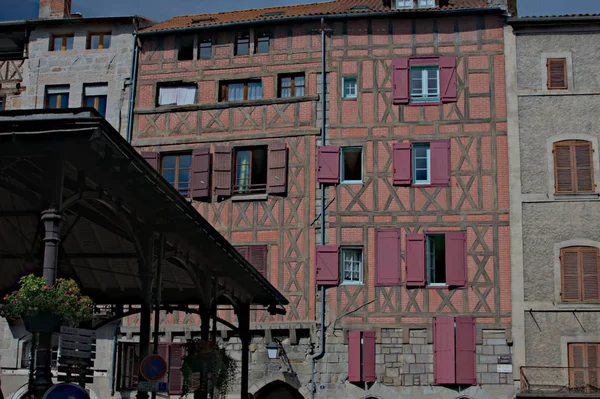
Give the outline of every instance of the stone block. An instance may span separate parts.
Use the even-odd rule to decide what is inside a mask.
[[[405,374],[404,377],[404,385],[409,386],[415,385],[414,384],[413,376],[409,374]]]
[[[415,363],[416,359],[414,354],[407,354],[405,353],[402,357],[404,363]]]
[[[391,353],[396,354],[401,354],[403,353],[403,349],[402,346],[398,346],[396,347],[392,347],[391,349]]]
[[[497,373],[497,364],[489,364],[487,365],[488,371],[488,372],[493,373],[491,372],[496,373]]]
[[[432,354],[433,352],[433,346],[428,344],[426,345],[422,345],[421,348],[421,353],[426,354]]]
[[[500,383],[499,374],[495,373],[491,373],[487,372],[489,373],[481,373],[481,378],[480,382],[483,384],[498,384]]]
[[[393,385],[394,379],[391,377],[383,377],[383,383],[387,385]]]
[[[381,341],[382,344],[390,344],[392,343],[392,339],[388,337],[384,337],[386,338],[382,338]]]
[[[492,346],[483,346],[482,349],[483,349],[482,352],[483,355],[493,355],[494,353],[494,347]]]
[[[476,354],[482,354],[483,352],[483,346],[479,345],[477,345],[476,348]]]
[[[505,355],[510,354],[510,350],[508,346],[494,346],[494,354],[499,355]]]
[[[395,368],[386,368],[385,373],[386,377],[388,377],[397,378],[399,375],[399,370]]]
[[[390,354],[388,355],[384,355],[384,357],[385,363],[389,363],[396,362],[398,360],[398,356],[394,354]]]
[[[384,362],[384,357],[385,355],[380,354],[376,354],[375,359],[375,363],[378,364],[383,364]]]
[[[339,361],[339,355],[336,353],[327,353],[325,356],[325,361],[328,363],[338,363]]]
[[[488,371],[488,365],[486,364],[477,364],[476,367],[476,372],[479,373],[484,373]]]
[[[427,363],[429,364],[425,364],[425,370],[427,373],[431,373],[432,379],[433,377],[434,367],[433,363]]]
[[[410,364],[409,371],[412,374],[424,374],[425,372],[425,368],[423,364]]]
[[[497,362],[497,356],[487,355],[480,355],[479,358],[479,363],[494,364],[498,363]]]
[[[485,345],[506,345],[506,339],[492,338],[494,339],[485,339],[484,342]]]
[[[417,354],[416,357],[416,363],[433,363],[433,355],[431,354]]]

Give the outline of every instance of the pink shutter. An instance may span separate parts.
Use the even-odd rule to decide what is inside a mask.
[[[400,58],[392,60],[393,76],[393,104],[405,104],[409,103],[409,89],[410,85],[409,74],[409,58]]]
[[[439,58],[440,78],[440,96],[442,102],[450,102],[457,101],[457,80],[456,57],[452,56],[443,56]]]
[[[375,284],[378,286],[398,286],[401,280],[400,271],[400,230],[376,230],[375,235],[376,256],[375,270],[376,280]]]
[[[458,316],[456,319],[456,358],[455,362],[456,366],[456,384],[472,385],[476,385],[476,354],[475,331],[475,318],[463,316]]]
[[[249,261],[249,246],[234,246],[235,249],[241,254],[243,258]]]
[[[462,231],[457,232],[449,232],[445,233],[446,259],[446,282],[448,286],[465,287],[467,282],[466,242],[466,232]]]
[[[256,269],[258,271],[264,276],[266,276],[266,270],[268,262],[267,251],[267,245],[253,245],[249,247],[249,261]]]
[[[406,267],[406,287],[421,287],[425,286],[425,234],[407,234],[406,241],[405,259]]]
[[[172,343],[169,347],[169,358],[168,393],[171,394],[179,394],[183,393],[183,375],[181,370],[182,362],[185,353],[184,348],[181,343]]]
[[[322,245],[320,246],[316,246],[316,281],[317,285],[339,285],[339,250],[337,246],[327,245]]]
[[[412,151],[410,142],[393,143],[392,161],[393,171],[393,185],[410,185],[411,183],[412,168],[411,167],[412,163],[411,156]]]
[[[287,177],[288,161],[286,143],[273,143],[268,146],[268,163],[267,186],[267,194],[274,194],[285,195],[287,192]]]
[[[454,317],[435,317],[433,320],[433,340],[434,362],[434,384],[438,385],[445,384],[455,384],[455,350]]]
[[[160,355],[165,361],[167,365],[167,368],[169,368],[169,359],[170,361],[169,354],[169,346],[171,346],[167,343],[159,343],[158,350],[158,355]],[[167,375],[166,375],[159,381],[163,382],[167,382]]]
[[[367,382],[376,382],[375,367],[375,332],[371,331],[364,331],[363,334],[362,357],[362,381]]]
[[[320,146],[318,149],[318,154],[317,165],[318,163],[317,178],[318,182],[323,183],[328,183],[332,184],[339,183],[340,179],[340,147],[334,146]]]
[[[361,382],[361,335],[360,331],[348,331],[348,382]]]
[[[192,159],[190,179],[190,190],[192,198],[197,199],[206,198],[210,196],[209,184],[210,174],[210,150],[207,148],[197,148],[192,151]]]
[[[221,196],[231,196],[232,188],[232,158],[231,149],[227,147],[215,147],[214,152],[213,172],[214,182],[214,190],[216,195]]]
[[[142,152],[141,155],[154,169],[158,171],[159,169],[159,153],[157,152]]]
[[[450,158],[450,140],[437,140],[430,142],[431,175],[431,186],[450,186],[450,173],[451,169]]]

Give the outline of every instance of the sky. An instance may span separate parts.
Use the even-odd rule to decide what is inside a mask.
[[[180,15],[228,11],[245,8],[259,8],[284,5],[312,3],[320,0],[167,0],[72,0],[72,12],[81,12],[84,17],[131,15],[137,14],[159,21],[165,20],[173,16]],[[554,15],[580,13],[600,13],[600,0],[518,0],[519,15]],[[0,0],[0,20],[33,19],[37,17],[39,0]]]

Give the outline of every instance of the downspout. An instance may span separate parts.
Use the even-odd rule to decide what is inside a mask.
[[[113,347],[111,363],[110,385],[111,387],[111,396],[115,396],[115,379],[116,363],[117,355],[118,339],[118,335],[121,323],[121,319],[115,324],[113,339]]]
[[[321,145],[325,145],[326,135],[326,77],[326,47],[325,43],[326,37],[324,25],[324,18],[321,18],[321,43],[322,41],[321,52],[322,59],[321,66],[321,104],[322,108],[321,127]],[[321,285],[321,325],[320,352],[312,356],[311,373],[311,381],[312,385],[311,394],[311,398],[315,399],[315,366],[316,360],[321,359],[325,353],[325,309],[326,305],[325,290],[325,286]],[[325,241],[325,195],[326,191],[324,183],[321,183],[321,232],[321,244],[324,245]]]
[[[133,108],[134,104],[136,87],[137,79],[137,66],[139,54],[139,48],[137,44],[138,37],[137,30],[133,34],[133,40],[132,63],[130,79],[130,94],[128,111],[128,115],[126,137],[128,143],[131,143],[132,139],[133,113]]]

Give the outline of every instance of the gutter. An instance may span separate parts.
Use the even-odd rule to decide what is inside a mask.
[[[580,22],[596,22],[600,21],[600,15],[593,16],[589,15],[587,16],[561,16],[539,17],[525,17],[509,18],[507,23],[515,25],[533,23],[542,24],[549,23]]]
[[[132,140],[133,116],[133,111],[134,107],[135,95],[137,83],[137,66],[139,55],[139,48],[137,44],[137,34],[137,27],[133,34],[132,62],[131,68],[130,81],[130,90],[129,97],[128,116],[126,134],[126,140],[130,145]]]

